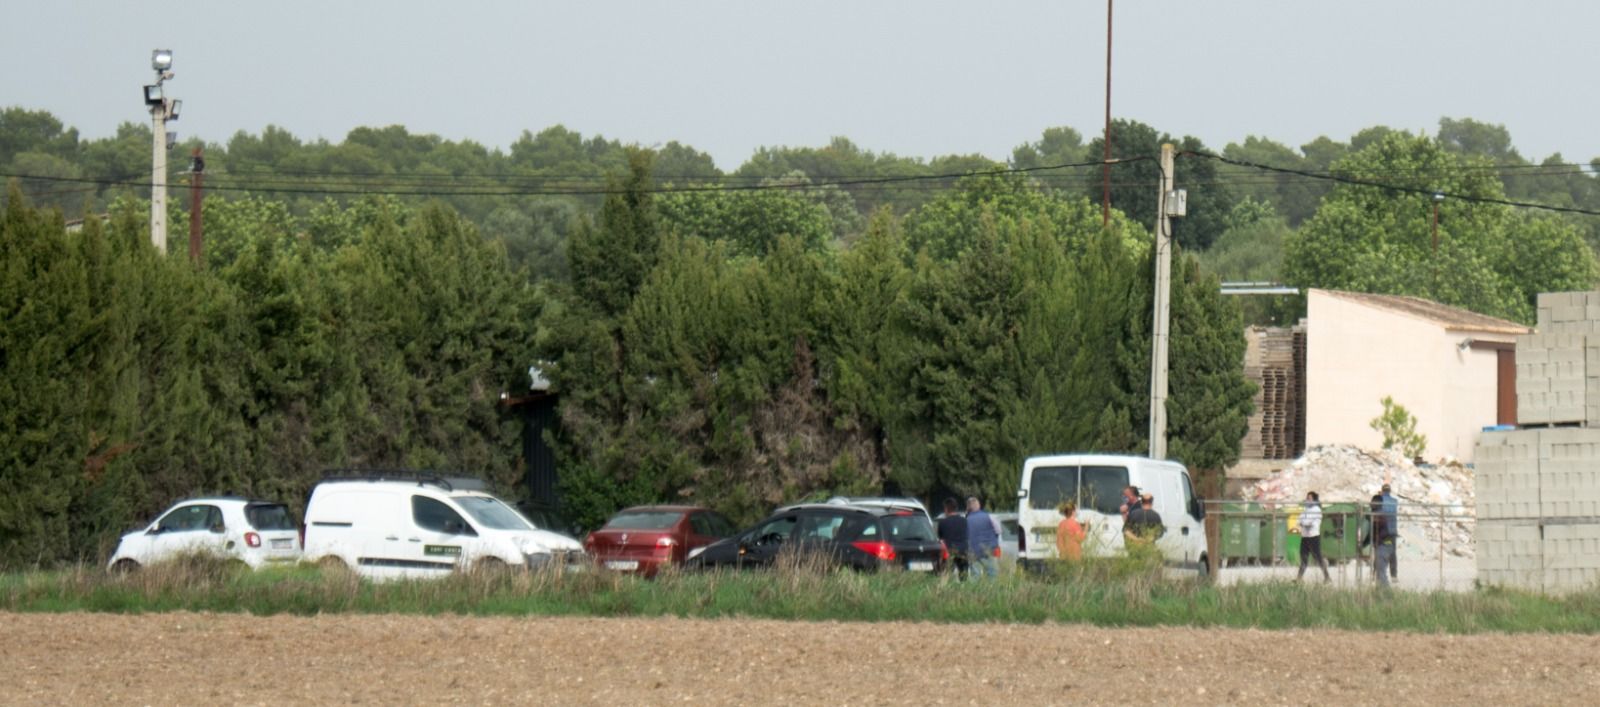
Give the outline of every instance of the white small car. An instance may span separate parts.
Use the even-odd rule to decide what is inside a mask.
[[[362,576],[376,579],[444,576],[459,569],[497,565],[512,568],[537,568],[554,563],[570,570],[587,566],[587,558],[578,540],[536,528],[515,509],[487,492],[460,488],[460,481],[425,475],[376,474],[324,479],[314,487],[306,510],[305,559],[312,563],[342,565]]]
[[[301,556],[297,529],[284,503],[232,497],[191,498],[177,503],[146,528],[122,536],[107,566],[113,571],[128,571],[188,554],[207,554],[239,561],[254,569],[273,564],[291,564],[297,562]]]

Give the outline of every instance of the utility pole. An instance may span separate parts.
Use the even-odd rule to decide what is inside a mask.
[[[1111,76],[1113,0],[1107,0],[1106,78],[1102,176],[1103,188],[1103,226],[1109,227],[1110,199],[1111,134]]]
[[[1173,188],[1175,148],[1170,142],[1161,146],[1160,162],[1161,174],[1156,227],[1156,263],[1154,280],[1149,448],[1149,458],[1160,460],[1167,458],[1167,430],[1168,360],[1170,320],[1171,234],[1171,217],[1185,215],[1185,194]]]
[[[169,70],[172,64],[172,50],[159,49],[152,52],[152,67],[156,73],[156,83],[144,86],[145,103],[151,112],[153,124],[153,151],[151,189],[151,239],[158,252],[166,254],[166,191],[167,171],[166,156],[169,138],[165,123],[178,119],[181,102],[164,96],[164,81],[174,78],[174,74]]]
[[[197,146],[193,149],[191,169],[191,205],[189,231],[189,257],[194,265],[199,266],[201,262],[203,179],[205,165],[201,148]]]
[[[153,160],[151,184],[151,241],[159,253],[166,254],[166,182],[167,176],[166,153],[167,149],[166,132],[166,109],[164,104],[151,107],[153,119]]]

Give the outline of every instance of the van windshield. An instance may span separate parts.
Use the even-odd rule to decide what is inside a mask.
[[[498,499],[488,496],[455,496],[451,499],[468,513],[480,525],[491,529],[512,530],[529,530],[534,529],[519,514]]]
[[[1026,500],[1031,508],[1038,510],[1054,510],[1064,501],[1072,500],[1076,502],[1079,482],[1079,468],[1075,466],[1039,467],[1033,470]]]

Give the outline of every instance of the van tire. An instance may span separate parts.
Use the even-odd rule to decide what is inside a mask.
[[[350,568],[341,558],[335,555],[328,555],[321,558],[315,563],[321,573],[326,576],[333,576],[342,577],[350,573]]]
[[[122,575],[129,575],[138,571],[142,568],[138,562],[129,558],[122,558],[112,565],[111,570],[113,574]]]

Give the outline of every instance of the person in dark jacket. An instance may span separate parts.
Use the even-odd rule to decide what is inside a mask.
[[[969,572],[970,559],[967,549],[967,521],[964,515],[959,512],[957,501],[953,498],[947,498],[944,502],[944,511],[938,524],[937,531],[938,538],[943,542],[950,554],[951,564],[958,579],[964,579]]]
[[[1150,544],[1164,535],[1165,529],[1163,521],[1158,512],[1153,509],[1153,495],[1147,492],[1141,496],[1139,506],[1129,512],[1124,528],[1125,544],[1129,546],[1136,544]]]

